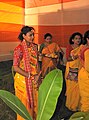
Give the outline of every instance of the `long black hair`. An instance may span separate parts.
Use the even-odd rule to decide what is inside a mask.
[[[26,35],[29,31],[34,30],[35,30],[33,27],[25,26],[21,29],[21,31],[18,37],[22,42],[23,40],[23,34],[25,34]]]
[[[76,35],[80,36],[81,40],[80,44],[78,45],[81,45],[83,41],[83,37],[81,33],[79,32],[77,32],[73,33],[70,37],[69,42],[70,44],[74,44],[75,43],[71,40],[74,39]]]
[[[49,35],[52,39],[52,35],[50,33],[46,33],[44,36],[44,39],[46,39]]]
[[[89,40],[89,30],[87,30],[84,34],[84,38],[83,42],[84,40],[83,44],[87,44],[87,37]]]

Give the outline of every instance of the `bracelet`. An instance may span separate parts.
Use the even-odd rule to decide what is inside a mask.
[[[29,72],[28,79],[30,78],[30,74]]]
[[[73,56],[71,56],[72,60],[75,60]]]

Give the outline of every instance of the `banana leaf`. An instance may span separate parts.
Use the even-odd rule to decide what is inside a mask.
[[[71,116],[69,120],[89,120],[89,112],[77,112],[75,113]]]
[[[26,108],[23,104],[16,96],[9,92],[4,90],[0,90],[0,97],[10,108],[21,116],[26,120],[32,120],[32,119],[29,114]]]
[[[58,69],[54,69],[56,70],[53,70],[49,73],[47,74],[42,83],[39,89],[38,104],[38,111],[37,120],[49,120],[52,116],[56,107],[58,96],[60,95],[62,88],[63,79],[62,76],[62,72]]]

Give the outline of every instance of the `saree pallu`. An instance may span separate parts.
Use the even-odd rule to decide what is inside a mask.
[[[31,108],[30,109],[29,105],[30,107],[28,98],[27,93],[26,84],[25,77],[17,73],[16,74],[14,78],[14,81],[15,93],[17,97],[18,97],[25,106],[29,112],[32,117],[33,117],[33,113],[31,112],[33,112]],[[27,48],[29,49],[30,60],[31,60],[30,64],[31,68],[31,73],[32,87],[33,100],[34,104],[34,111],[37,116],[38,101],[38,94],[37,85],[35,81],[34,82],[34,78],[35,80],[34,75],[37,74],[36,67],[34,63],[35,63],[35,59],[37,58],[35,58],[33,53],[30,49],[31,48]],[[23,58],[20,62],[20,68],[24,69],[24,64],[23,60],[24,62]],[[21,116],[17,115],[17,120],[24,120]]]
[[[72,68],[78,68],[80,71],[81,65],[79,59],[76,59],[76,60],[69,62],[67,62],[66,67],[65,77],[66,81],[66,106],[69,110],[76,111],[80,109],[80,101],[79,88],[78,81],[67,79],[67,76],[69,72],[69,68],[71,67]],[[79,51],[79,47],[77,48],[76,49],[71,51],[71,52],[75,52],[76,56],[77,55]]]
[[[51,70],[55,69],[55,68],[57,64],[57,58],[47,57],[48,56],[43,56],[42,61],[42,76],[45,77]],[[53,53],[53,54],[59,52],[60,48],[56,43],[52,43],[47,46],[48,47],[43,48],[42,53],[43,54],[45,55],[49,55]]]
[[[54,65],[52,60],[50,59],[52,58],[44,57],[43,56],[42,63],[42,76],[43,78],[52,70],[56,68],[56,65]],[[56,60],[55,61],[56,63]]]
[[[79,72],[78,80],[80,93],[81,99],[80,104],[81,102],[81,106],[80,110],[84,112],[88,112],[89,110],[89,66],[88,68],[89,60],[89,49],[85,52],[84,50],[84,56],[83,54],[84,60],[83,59],[84,63],[83,61],[84,65],[83,64],[84,68],[83,66]]]
[[[16,74],[14,78],[15,82],[14,83],[15,90],[15,94],[21,101],[25,106],[32,117],[32,111],[29,107],[29,103],[27,95],[26,87],[25,78],[21,75],[17,73]],[[37,115],[37,109],[38,105],[37,107],[38,102],[37,104],[38,98],[38,91],[35,89],[37,88],[36,83],[35,85],[33,81],[33,85],[32,83],[33,87],[32,85],[33,89],[34,103],[34,110]],[[17,120],[25,120],[19,115],[17,115]]]
[[[80,104],[81,102],[81,106],[80,110],[84,112],[85,112],[89,111],[89,73],[82,67],[80,71],[79,70],[79,75],[78,80],[79,78],[78,84],[79,82],[79,87],[81,99]]]

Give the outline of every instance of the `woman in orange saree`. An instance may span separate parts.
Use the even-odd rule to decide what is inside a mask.
[[[51,70],[55,69],[57,65],[58,55],[58,54],[61,50],[61,49],[56,43],[52,42],[52,35],[50,33],[46,33],[44,36],[45,42],[43,45],[42,52],[43,57],[42,60],[42,77],[44,78]]]
[[[80,93],[81,99],[80,101],[81,105],[80,109],[81,108],[80,110],[84,112],[89,112],[89,30],[85,32],[84,37],[84,42],[85,44],[82,48],[80,54],[80,60],[82,64],[82,67],[80,71],[79,72],[78,80]]]
[[[37,46],[34,42],[33,44],[34,36],[34,29],[33,27],[25,26],[21,29],[21,33],[20,33],[18,38],[19,38],[21,42],[20,43],[15,49],[14,52],[13,65],[14,69],[16,72],[14,79],[15,94],[22,102],[26,107],[33,119],[34,120],[36,120],[37,110],[38,98],[37,81],[35,80],[36,76],[38,73],[38,69],[37,52]],[[17,115],[17,120],[24,120],[21,116]]]
[[[80,98],[79,92],[78,77],[78,71],[80,70],[81,66],[80,61],[78,55],[81,49],[80,43],[81,45],[82,41],[82,35],[80,33],[76,32],[77,33],[73,33],[70,38],[69,43],[73,45],[72,46],[73,49],[70,53],[70,55],[68,59],[67,58],[66,70],[65,74],[66,84],[66,106],[69,110],[74,111],[75,111],[79,110],[79,106]],[[70,72],[73,71],[73,73]]]

